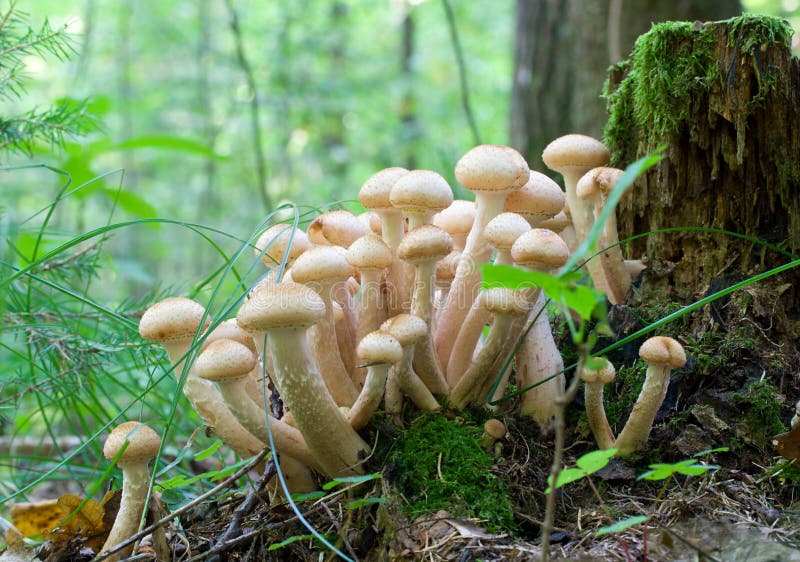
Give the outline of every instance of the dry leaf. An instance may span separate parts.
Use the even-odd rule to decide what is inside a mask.
[[[796,427],[785,433],[773,437],[773,441],[779,454],[787,459],[800,461],[800,423]]]
[[[61,509],[58,505],[58,500],[47,500],[43,501],[26,503],[18,503],[11,506],[9,514],[13,524],[20,533],[25,537],[34,537],[40,535],[54,528],[63,519],[64,515]],[[7,537],[8,543],[13,541]]]

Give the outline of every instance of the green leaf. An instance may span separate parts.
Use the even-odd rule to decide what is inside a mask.
[[[194,154],[218,160],[227,160],[227,157],[216,152],[204,144],[196,140],[188,138],[164,135],[155,135],[151,136],[144,136],[132,138],[122,142],[113,147],[117,150],[127,150],[151,148],[172,150]]]
[[[276,550],[289,545],[295,542],[312,539],[314,538],[313,535],[307,534],[305,535],[295,535],[277,543],[275,543],[269,546],[268,549],[270,551]]]
[[[215,453],[222,445],[222,441],[218,439],[207,448],[199,452],[195,456],[195,461],[201,461],[209,457]]]
[[[356,509],[364,506],[369,505],[384,503],[388,500],[382,497],[370,497],[368,498],[362,498],[354,501],[344,506],[348,509]]]
[[[139,196],[129,191],[115,189],[104,187],[101,192],[111,200],[116,202],[119,207],[138,218],[156,218],[158,214],[156,208],[151,205]],[[158,223],[152,223],[154,226]]]
[[[340,484],[358,484],[382,478],[378,472],[370,474],[355,476],[338,477],[333,479],[322,486],[323,490],[329,490],[334,488]]]
[[[557,479],[555,488],[557,489],[567,484],[584,478],[586,474],[583,470],[576,468],[566,468],[560,472]],[[548,487],[545,491],[546,494],[550,492],[552,484],[552,477],[548,477]]]
[[[670,464],[658,463],[649,465],[650,470],[641,475],[636,479],[643,480],[663,480],[669,478],[675,474],[693,475],[694,476],[703,474],[708,471],[720,468],[716,465],[696,464],[694,459],[689,459]]]
[[[292,499],[297,502],[301,502],[306,501],[315,500],[326,496],[325,492],[321,491],[311,491],[313,492],[304,493],[292,494]]]
[[[708,449],[697,453],[693,455],[694,458],[698,458],[709,455],[714,453],[723,452],[728,452],[730,451],[729,447],[717,447],[719,448]]]
[[[612,448],[610,449],[593,451],[585,454],[576,460],[576,465],[580,468],[584,470],[587,474],[591,474],[605,467],[613,456],[617,453],[617,449]]]
[[[599,537],[604,535],[622,532],[634,526],[642,523],[648,520],[649,516],[641,515],[639,516],[633,516],[619,521],[611,525],[602,527],[595,532],[594,536]]]

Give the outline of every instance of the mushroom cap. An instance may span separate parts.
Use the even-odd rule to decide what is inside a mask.
[[[506,288],[491,288],[480,291],[478,297],[480,305],[493,314],[515,316],[527,313],[528,309],[525,298],[522,297],[518,291]]]
[[[441,211],[434,216],[431,223],[452,235],[464,234],[468,234],[472,227],[477,210],[474,202],[460,199],[452,201],[451,205]]]
[[[432,225],[421,225],[408,232],[397,248],[397,256],[402,260],[413,263],[417,262],[439,260],[448,255],[453,249],[453,243],[452,238],[447,232],[440,228]]]
[[[262,261],[269,266],[281,263],[288,249],[287,261],[291,262],[308,249],[311,245],[305,232],[288,224],[277,224],[266,230],[256,241],[254,252],[256,256],[260,256]]]
[[[568,134],[554,140],[547,145],[542,154],[542,159],[546,166],[552,170],[561,172],[562,170],[574,167],[592,168],[606,165],[610,158],[610,153],[603,143],[589,136],[577,134]]]
[[[548,229],[558,233],[568,226],[572,224],[571,218],[570,220],[567,216],[563,210],[557,214],[550,218],[543,221],[538,224],[538,228]]]
[[[438,212],[450,206],[453,201],[452,189],[445,179],[438,173],[426,170],[414,170],[400,177],[391,189],[390,200],[392,205],[396,208],[406,212]]]
[[[316,246],[300,256],[292,267],[292,279],[297,283],[318,283],[342,281],[352,276],[352,269],[346,258],[346,252],[340,248],[332,246]]]
[[[588,199],[600,194],[607,196],[611,191],[624,173],[624,171],[616,168],[604,167],[597,167],[590,170],[580,178],[576,186],[576,193],[579,198]]]
[[[247,376],[255,367],[257,363],[257,358],[254,352],[245,345],[230,339],[220,339],[213,342],[203,350],[194,363],[193,368],[196,375],[202,378],[214,381],[241,378]]]
[[[511,212],[504,212],[493,218],[486,226],[484,231],[484,235],[487,241],[497,250],[509,250],[520,236],[531,229],[530,225],[526,219],[519,214]]]
[[[686,357],[684,349],[678,341],[672,338],[664,336],[656,336],[650,338],[643,343],[639,351],[639,355],[643,360],[649,364],[665,364],[672,368],[676,368],[684,366],[686,362]]]
[[[416,315],[402,313],[388,319],[380,326],[380,330],[388,333],[398,341],[402,347],[413,344],[427,336],[427,323]]]
[[[603,357],[604,365],[598,369],[592,369],[584,367],[581,372],[581,378],[583,381],[588,383],[599,382],[603,384],[609,384],[615,380],[616,370],[612,363]]]
[[[371,232],[378,235],[382,235],[382,226],[380,217],[377,212],[370,211],[366,211],[357,215],[358,220],[362,222],[369,230]]]
[[[462,156],[455,166],[455,177],[466,188],[474,192],[510,192],[523,186],[529,180],[529,168],[527,163],[520,153],[510,147],[494,145],[480,145],[475,147]]]
[[[485,422],[483,428],[485,433],[489,435],[495,439],[502,439],[505,435],[507,430],[505,424],[501,421],[495,418],[491,418]]]
[[[554,232],[546,229],[536,228],[524,233],[516,240],[511,249],[512,258],[516,264],[535,269],[543,268],[552,269],[563,266],[569,258],[569,250],[563,239]]]
[[[389,266],[392,262],[393,258],[391,250],[379,235],[373,233],[362,236],[353,242],[347,250],[346,258],[349,264],[354,267],[360,269],[383,269]]]
[[[308,327],[318,322],[326,312],[325,304],[315,291],[304,285],[296,283],[282,283],[277,285],[266,286],[252,293],[250,298],[246,300],[240,308],[237,315],[237,322],[241,328],[250,332],[259,332],[275,328]]]
[[[369,233],[369,229],[354,215],[348,211],[342,210],[335,210],[323,213],[311,222],[307,230],[308,239],[315,244],[339,246],[347,248],[358,238]]]
[[[435,277],[436,281],[442,283],[450,282],[454,279],[457,268],[460,261],[462,252],[453,249],[448,255],[436,262]]]
[[[161,445],[161,438],[153,429],[139,422],[132,421],[122,423],[114,428],[106,439],[103,448],[103,455],[110,460],[116,456],[127,440],[128,444],[118,460],[119,464],[131,462],[148,462],[156,456]]]
[[[541,220],[554,216],[563,210],[565,199],[565,195],[560,186],[545,174],[531,170],[528,182],[519,189],[509,194],[504,205],[504,211],[517,213],[527,218]]]
[[[251,351],[256,352],[255,342],[250,334],[238,326],[236,318],[231,318],[224,321],[207,334],[200,351],[205,349],[214,342],[223,339],[232,340],[248,347]]]
[[[399,362],[403,356],[402,346],[395,337],[386,332],[378,330],[370,333],[363,337],[357,348],[357,355],[360,360],[366,363],[374,364],[381,363],[388,363],[393,364]]]
[[[204,307],[195,301],[181,297],[175,297],[162,300],[149,307],[145,312],[139,322],[139,332],[142,338],[161,343],[166,343],[184,340],[191,340],[201,327],[205,329],[209,324],[211,320],[207,317],[203,319],[205,312]]]
[[[374,210],[393,209],[393,206],[390,200],[390,196],[393,185],[402,177],[410,172],[407,169],[399,167],[391,167],[382,170],[374,174],[363,183],[358,195],[358,199],[364,207]]]

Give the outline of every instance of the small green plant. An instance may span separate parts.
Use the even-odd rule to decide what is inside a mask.
[[[605,467],[611,459],[617,453],[617,449],[610,449],[594,451],[584,454],[576,460],[576,466],[564,469],[559,473],[554,487],[557,489],[567,484],[587,477]],[[551,476],[548,480],[548,487],[544,493],[549,493],[553,485]]]

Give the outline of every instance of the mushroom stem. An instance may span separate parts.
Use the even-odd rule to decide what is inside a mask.
[[[431,392],[435,394],[446,394],[449,389],[438,362],[433,346],[433,335],[431,331],[431,324],[433,316],[433,307],[435,262],[420,262],[416,264],[415,281],[415,289],[412,304],[412,314],[424,320],[428,327],[427,336],[416,344],[413,362],[415,371]]]
[[[358,345],[358,358],[368,364],[368,372],[364,386],[358,398],[348,413],[348,419],[352,427],[357,430],[363,428],[368,422],[370,417],[377,409],[384,394],[389,368],[402,358],[402,349],[400,343],[388,333],[380,331],[375,331],[368,334]]]
[[[411,344],[403,347],[403,357],[399,363],[395,365],[393,372],[397,381],[400,391],[412,401],[419,409],[429,411],[435,411],[440,409],[441,407],[432,393],[416,373],[413,368],[413,360],[415,345]]]
[[[584,399],[588,422],[597,444],[600,449],[609,449],[614,447],[615,437],[607,419],[604,404],[604,386],[614,380],[615,370],[612,364],[606,360],[604,367],[596,370],[584,368],[580,375],[584,382]]]

